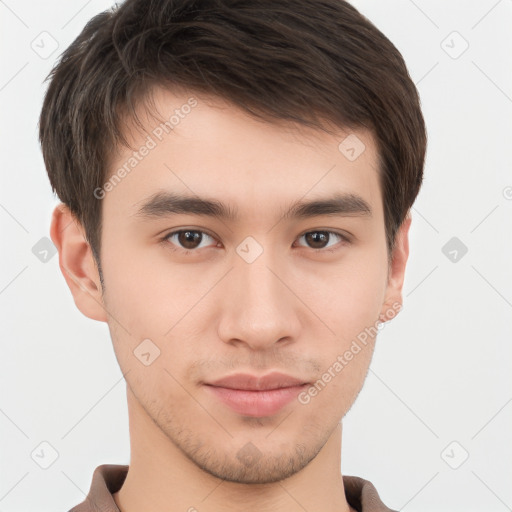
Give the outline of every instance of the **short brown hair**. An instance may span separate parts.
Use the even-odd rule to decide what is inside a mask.
[[[39,134],[44,160],[52,188],[82,225],[100,271],[101,200],[92,192],[104,183],[108,175],[108,154],[120,144],[130,147],[121,129],[123,117],[127,113],[141,126],[135,111],[137,105],[146,103],[153,85],[162,85],[215,95],[264,120],[288,120],[323,129],[322,119],[347,129],[368,128],[375,135],[379,154],[379,178],[383,201],[388,256],[394,247],[396,233],[418,194],[422,181],[427,138],[418,93],[399,51],[370,21],[344,0],[128,0],[93,17],[63,54],[46,79],[51,79],[45,96],[39,123]]]

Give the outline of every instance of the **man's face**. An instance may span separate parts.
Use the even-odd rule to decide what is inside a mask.
[[[103,198],[101,260],[106,289],[103,298],[116,356],[139,414],[147,414],[164,436],[198,466],[220,478],[242,482],[272,482],[299,471],[318,454],[357,397],[367,373],[374,346],[373,335],[360,338],[399,295],[387,285],[388,266],[382,200],[378,180],[376,143],[368,131],[340,132],[336,137],[302,127],[256,121],[229,104],[192,95],[180,95],[157,89],[154,103],[165,121],[178,110],[173,131],[166,135],[156,120],[147,119],[147,134],[132,132],[134,148],[148,147],[147,155],[125,167],[131,169]],[[146,215],[139,213],[155,193],[169,193],[223,203],[236,217],[228,218],[192,213],[164,213],[165,208],[145,208]],[[284,215],[294,203],[330,199],[337,194],[358,196],[372,211],[361,210],[362,202],[352,201],[352,212],[306,216]],[[298,385],[279,391],[257,391],[257,378],[275,371],[295,379]],[[128,162],[134,152],[124,148],[111,163],[112,174]],[[223,386],[211,386],[221,378],[249,374]],[[269,387],[291,386],[292,382],[270,379]],[[363,152],[354,159],[363,146],[354,147],[354,134],[366,146]],[[191,96],[198,100],[194,107],[184,107]],[[316,393],[307,391],[318,381]],[[340,143],[350,134],[351,138],[339,149]]]

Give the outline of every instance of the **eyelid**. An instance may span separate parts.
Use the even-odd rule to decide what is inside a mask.
[[[334,234],[339,236],[348,242],[352,240],[352,236],[348,233],[342,230],[338,230],[331,228],[314,228],[312,229],[308,229],[299,234],[297,238],[299,238],[305,235],[305,234],[319,232]]]
[[[194,252],[198,252],[198,249],[186,249],[177,245],[173,244],[170,240],[171,237],[177,234],[188,231],[197,232],[208,236],[214,240],[218,242],[218,238],[214,235],[208,231],[202,228],[194,228],[186,227],[173,230],[164,235],[160,240],[162,244],[171,246],[177,251],[182,251],[186,253]]]
[[[330,235],[335,235],[341,239],[338,243],[333,245],[322,248],[317,249],[301,245],[299,246],[304,248],[309,249],[315,253],[332,253],[336,252],[341,249],[341,247],[352,243],[351,237],[347,234],[331,229],[316,228],[304,231],[302,234],[298,235],[297,240],[298,240],[308,233],[327,233]]]
[[[190,231],[205,234],[218,242],[219,241],[217,237],[203,228],[184,227],[169,232],[160,239],[163,244],[171,244],[176,250],[180,250],[189,253],[198,252],[198,249],[185,249],[169,242],[171,237],[182,232]],[[349,234],[329,228],[314,228],[312,229],[307,229],[297,236],[296,241],[308,233],[324,232],[325,233],[333,234],[341,238],[341,244],[347,244],[352,242],[352,238]],[[318,249],[310,248],[309,249],[315,252],[332,252],[337,249],[334,249],[328,247]],[[308,248],[307,246],[301,246],[300,247]]]

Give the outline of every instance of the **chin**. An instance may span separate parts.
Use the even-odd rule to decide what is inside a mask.
[[[247,458],[241,461],[239,456],[220,462],[218,457],[212,454],[209,458],[193,460],[202,470],[220,479],[235,483],[246,484],[269,484],[281,481],[295,474],[304,468],[317,453],[313,454],[309,457],[304,457],[303,453],[284,454],[272,455],[270,456],[260,453],[258,460],[251,461]]]

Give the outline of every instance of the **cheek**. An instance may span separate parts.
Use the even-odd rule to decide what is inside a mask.
[[[378,319],[384,298],[386,274],[385,260],[379,259],[369,251],[364,254],[356,254],[337,265],[318,270],[313,280],[310,275],[303,283],[302,288],[307,297],[305,302],[314,306],[312,308],[325,323],[335,334],[336,339],[343,343],[355,337],[367,327],[373,326]]]
[[[317,274],[315,278],[316,287],[312,287],[309,281],[307,303],[313,304],[320,319],[333,331],[334,335],[318,324],[326,332],[326,336],[315,336],[314,354],[308,346],[309,356],[321,359],[322,370],[310,396],[304,396],[304,401],[327,411],[332,410],[333,416],[346,413],[356,398],[363,385],[373,353],[379,316],[385,291],[386,268],[384,259],[379,259],[377,250],[373,253],[369,252],[346,260],[334,270],[326,270],[325,274]]]
[[[117,320],[135,337],[149,338],[153,337],[160,339],[173,326],[188,308],[188,303],[193,299],[187,300],[187,292],[190,288],[183,274],[163,264],[161,260],[153,257],[160,251],[146,251],[132,247],[123,248],[112,240],[105,252],[107,256],[103,264],[108,303],[108,307]]]
[[[137,397],[149,408],[153,402],[155,407],[161,408],[164,403],[173,404],[173,407],[181,404],[184,408],[190,401],[191,397],[189,393],[195,393],[196,389],[188,385],[187,376],[187,370],[197,356],[191,346],[178,337],[161,337],[154,336],[145,338],[141,336],[136,339],[132,332],[130,336],[117,322],[111,320],[109,327],[115,353],[119,366],[126,380]]]
[[[373,339],[368,338],[363,342],[356,339],[349,343],[343,342],[338,344],[336,349],[331,352],[329,356],[325,357],[322,371],[309,389],[305,390],[299,397],[299,403],[309,407],[309,414],[314,416],[319,410],[327,417],[337,420],[346,414],[356,399],[364,383],[372,357],[374,346]]]

